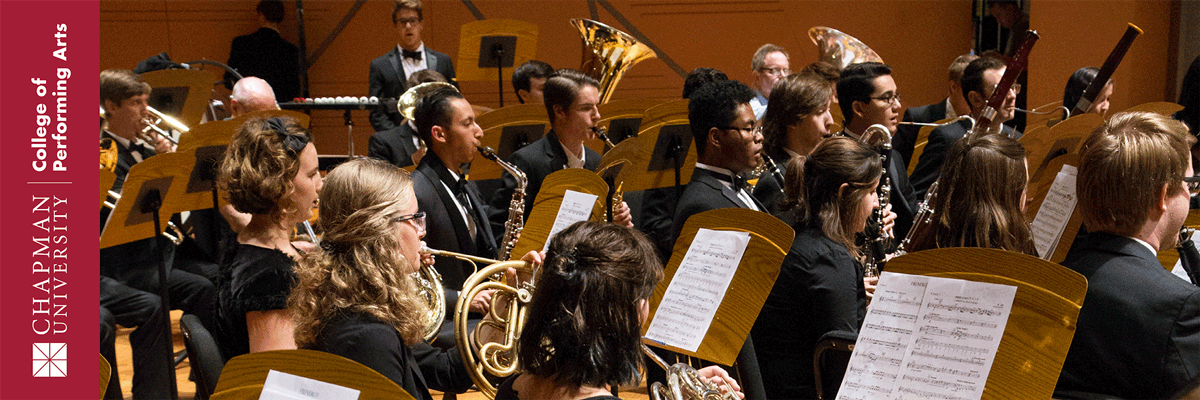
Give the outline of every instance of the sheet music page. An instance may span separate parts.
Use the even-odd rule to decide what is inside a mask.
[[[1171,271],[1174,275],[1180,278],[1189,283],[1191,283],[1191,280],[1186,270],[1183,268],[1181,260],[1177,260],[1177,261]],[[1190,240],[1200,249],[1200,234],[1193,234]]]
[[[911,398],[958,399],[977,399],[981,397],[1015,298],[1016,286],[1011,286],[952,279],[885,273],[881,277],[871,309],[867,314],[837,399]]]
[[[929,277],[894,273],[884,271],[881,276],[847,369],[837,399],[876,399],[890,395],[917,322]]]
[[[587,220],[591,214],[598,196],[586,193],[578,192],[570,190],[566,190],[555,221],[543,247],[542,252],[546,251],[551,239],[559,232],[574,223]]]
[[[319,399],[357,400],[361,394],[359,390],[282,372],[275,370],[269,370],[259,400],[307,400]]]
[[[750,238],[748,232],[699,229],[667,289],[645,337],[656,342],[696,352],[711,324],[748,245]]]
[[[1064,165],[1062,169],[1057,175],[1031,226],[1036,249],[1043,259],[1049,260],[1053,254],[1060,240],[1067,223],[1077,204],[1077,198],[1075,190],[1077,170],[1074,166]]]

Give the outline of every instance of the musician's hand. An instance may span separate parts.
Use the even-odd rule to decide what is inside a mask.
[[[470,306],[470,311],[482,314],[486,314],[489,312],[491,305],[491,301],[493,294],[497,291],[494,289],[487,289],[479,292],[475,297],[471,299]]]
[[[317,245],[312,242],[308,241],[292,241],[291,243],[293,247],[301,253],[310,253],[316,249]]]
[[[722,367],[714,365],[697,370],[698,375],[719,388],[724,392],[727,391],[726,384],[733,389],[739,398],[744,398],[745,394],[741,390],[740,386]]]
[[[176,151],[176,146],[166,139],[160,135],[156,135],[155,140],[152,144],[155,149],[156,153],[170,153]]]
[[[613,207],[613,223],[630,228],[634,228],[630,209],[626,202],[623,202]]]
[[[863,279],[866,295],[868,299],[872,299],[878,282],[879,278],[878,276],[865,276]]]
[[[545,255],[546,253],[532,250],[522,256],[521,260],[531,264],[538,265],[543,263]]]
[[[889,203],[881,212],[883,215],[883,232],[889,237],[895,238],[896,237],[893,232],[893,229],[897,215],[896,213],[892,211],[892,205]]]
[[[509,268],[506,274],[509,282],[529,282],[532,278],[532,272],[534,268],[523,269],[520,274],[515,268]],[[546,253],[537,251],[531,250],[522,257],[521,260],[535,267],[539,266],[544,262],[545,254]]]

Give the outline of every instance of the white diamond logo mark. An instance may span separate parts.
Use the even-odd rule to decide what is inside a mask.
[[[67,377],[67,354],[66,343],[33,343],[33,377]]]

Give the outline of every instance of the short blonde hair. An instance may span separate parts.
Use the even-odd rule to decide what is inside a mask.
[[[1084,222],[1090,231],[1104,231],[1122,235],[1133,235],[1144,224],[1164,185],[1168,185],[1168,195],[1177,195],[1186,188],[1183,182],[1189,161],[1189,150],[1196,139],[1188,134],[1186,126],[1182,123],[1159,114],[1148,112],[1127,112],[1114,115],[1088,137],[1082,146],[1076,189]]]
[[[296,343],[303,347],[312,347],[326,323],[340,314],[363,313],[396,329],[406,344],[414,344],[421,339],[422,324],[429,307],[418,298],[416,285],[411,275],[406,272],[408,263],[393,233],[392,221],[415,202],[413,184],[407,172],[380,160],[360,158],[339,165],[326,176],[320,196],[321,211],[320,223],[325,232],[320,249],[305,256],[297,267],[298,281],[289,298],[288,307],[296,324],[295,335]]]

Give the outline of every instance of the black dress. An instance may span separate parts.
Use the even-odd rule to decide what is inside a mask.
[[[217,340],[222,353],[226,360],[249,352],[249,340],[245,316],[247,312],[258,311],[283,310],[287,308],[287,299],[296,281],[293,260],[280,250],[245,244],[237,244],[228,251],[221,265],[222,277],[218,290],[217,311]]]
[[[318,335],[311,349],[338,355],[360,363],[378,372],[394,382],[416,399],[432,400],[429,389],[446,392],[463,393],[472,386],[472,382],[461,360],[456,348],[445,351],[420,342],[412,346],[405,345],[400,333],[392,326],[379,321],[368,315],[359,313],[352,313],[347,315],[339,315],[327,322]]]
[[[767,398],[816,398],[813,373],[813,355],[815,344],[824,333],[837,330],[857,333],[864,318],[867,305],[862,266],[849,253],[845,247],[829,238],[817,227],[795,226],[796,236],[789,252],[784,260],[778,277],[751,331],[766,391]]]
[[[497,393],[494,400],[520,400],[519,394],[511,387],[516,378],[520,376],[519,374],[511,377],[503,382],[497,389]],[[619,397],[608,395],[600,395],[587,398],[582,400],[619,400]]]

